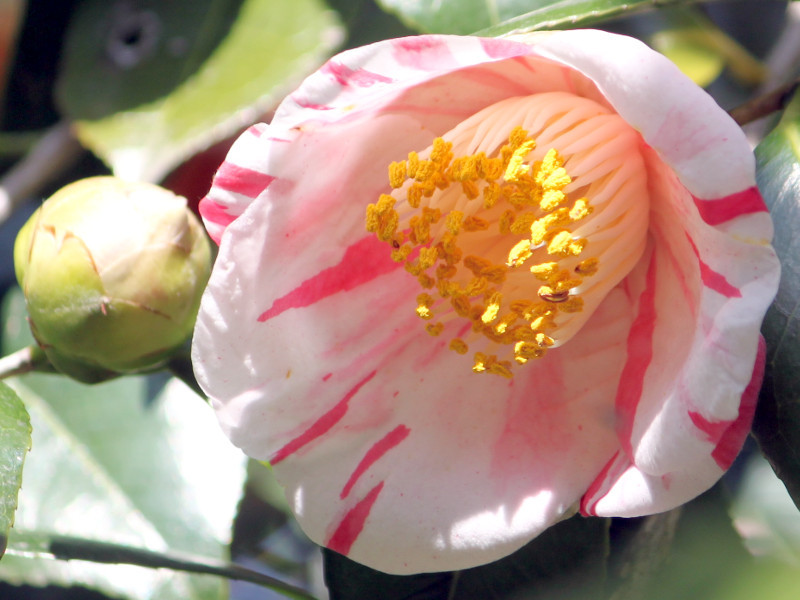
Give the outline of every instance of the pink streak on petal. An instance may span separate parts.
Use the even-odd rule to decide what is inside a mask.
[[[340,522],[333,534],[325,545],[332,550],[340,553],[344,555],[348,554],[351,548],[363,529],[366,520],[371,512],[372,508],[383,488],[385,482],[379,482],[367,495],[348,511]]]
[[[304,282],[284,296],[275,300],[271,307],[258,317],[258,322],[264,322],[289,309],[307,307],[336,293],[349,291],[378,277],[399,268],[400,264],[393,261],[384,244],[372,236],[367,236],[348,248],[339,264],[324,270]]]
[[[391,42],[394,48],[393,58],[399,65],[423,71],[442,70],[450,70],[458,66],[458,62],[451,52],[450,48],[445,40],[435,36],[427,36],[423,35],[398,39]]]
[[[732,422],[730,426],[722,435],[712,453],[712,456],[722,470],[727,470],[733,462],[742,446],[745,438],[749,433],[756,406],[765,368],[766,350],[766,345],[763,337],[759,337],[759,343],[753,373],[750,381],[743,394],[739,408],[738,417]]]
[[[301,434],[280,448],[269,460],[270,464],[274,466],[326,433],[332,429],[345,415],[349,407],[349,401],[357,394],[359,390],[375,376],[377,371],[373,371],[356,384],[345,396]]]
[[[335,107],[331,106],[312,102],[296,93],[295,93],[290,96],[291,100],[301,108],[322,111],[332,110]]]
[[[198,209],[202,217],[207,221],[221,226],[226,227],[236,219],[238,215],[232,215],[227,212],[227,207],[206,197],[200,201]],[[219,240],[214,240],[218,242]]]
[[[656,292],[656,267],[655,254],[653,254],[646,276],[645,288],[639,299],[638,314],[631,327],[627,342],[627,361],[623,369],[616,395],[615,404],[618,418],[617,431],[623,448],[629,457],[633,456],[631,437],[637,407],[644,388],[644,380],[653,356],[653,339],[657,314],[655,306]]]
[[[598,495],[608,482],[612,482],[618,479],[621,474],[625,472],[630,465],[628,460],[621,456],[618,450],[612,457],[600,472],[596,479],[592,482],[582,498],[580,502],[580,513],[585,516],[596,516],[596,506],[603,497],[603,495]]]
[[[740,192],[718,199],[704,200],[694,197],[694,201],[703,220],[708,224],[714,226],[727,222],[741,215],[763,212],[767,210],[764,201],[757,188],[754,186]]]
[[[411,431],[406,425],[399,425],[379,440],[368,450],[355,469],[346,483],[340,494],[340,498],[344,499],[348,496],[356,482],[369,468],[373,464],[377,461],[389,451],[407,438]]]
[[[359,87],[369,87],[377,83],[390,83],[394,80],[388,77],[362,69],[353,69],[342,63],[331,60],[320,69],[320,72],[330,75],[339,84],[346,87],[352,86]]]
[[[521,50],[519,43],[495,38],[481,38],[480,41],[484,52],[491,58],[496,59],[516,57],[525,52],[524,50]]]
[[[228,162],[224,162],[219,168],[214,179],[214,186],[220,188],[247,196],[253,198],[257,196],[275,180],[273,176]]]
[[[740,298],[742,294],[740,290],[728,282],[726,278],[721,274],[710,268],[700,257],[698,249],[691,238],[687,236],[692,249],[697,258],[700,269],[701,280],[706,287],[715,291],[728,298]]]

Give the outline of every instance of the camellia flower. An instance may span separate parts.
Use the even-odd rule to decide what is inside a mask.
[[[426,36],[386,41],[335,56],[282,103],[271,125],[255,125],[236,142],[200,209],[221,250],[200,310],[192,351],[196,372],[231,440],[251,456],[271,463],[304,530],[314,540],[369,566],[392,573],[453,570],[499,559],[578,509],[585,515],[637,516],[671,509],[709,488],[732,462],[748,430],[764,364],[758,326],[776,290],[779,268],[770,244],[772,225],[754,182],[754,159],[743,133],[722,109],[666,59],[635,40],[597,31],[569,31],[502,39]]]

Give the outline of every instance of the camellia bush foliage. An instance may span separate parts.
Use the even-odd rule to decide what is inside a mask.
[[[589,0],[298,0],[100,1],[0,0],[0,239],[4,253],[0,380],[0,597],[26,599],[483,599],[794,598],[800,571],[800,436],[796,232],[800,227],[800,3],[787,1]]]

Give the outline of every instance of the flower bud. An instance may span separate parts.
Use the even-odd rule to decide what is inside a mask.
[[[210,244],[198,220],[187,207],[185,199],[153,184],[125,182],[111,177],[95,177],[75,182],[59,190],[38,209],[18,233],[14,255],[16,275],[25,297],[33,335],[56,369],[80,381],[97,382],[118,374],[158,368],[191,334],[200,299],[210,273]]]

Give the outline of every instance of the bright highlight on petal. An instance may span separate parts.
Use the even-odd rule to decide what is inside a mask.
[[[564,93],[545,93],[530,97],[511,98],[486,107],[437,139],[425,150],[409,152],[408,159],[388,165],[391,194],[384,194],[366,209],[366,229],[388,244],[393,261],[401,262],[422,288],[432,290],[417,297],[416,315],[427,321],[436,320],[430,334],[439,335],[452,320],[463,322],[449,347],[460,354],[474,352],[473,372],[512,377],[515,364],[521,365],[572,339],[606,295],[633,268],[644,250],[648,228],[647,178],[638,134],[621,118],[596,102]],[[502,139],[503,123],[518,123]],[[497,128],[487,129],[487,123],[499,124]]]

